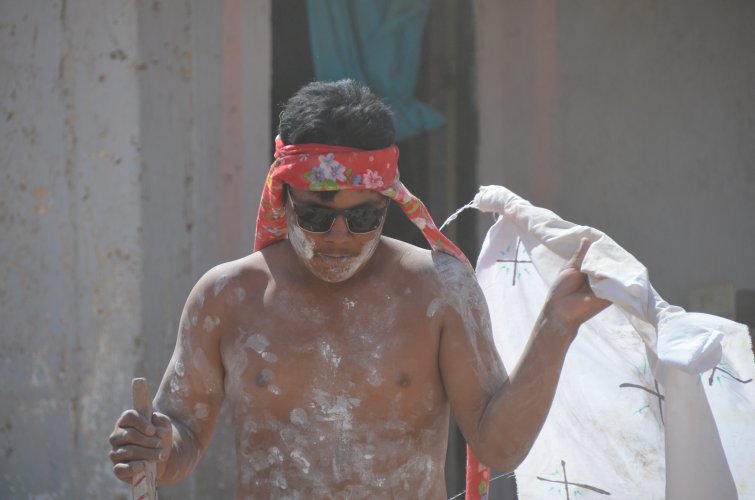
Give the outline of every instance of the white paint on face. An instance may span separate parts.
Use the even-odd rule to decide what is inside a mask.
[[[315,253],[315,246],[313,238],[296,224],[289,222],[289,239],[295,252],[304,266],[318,278],[326,282],[335,283],[346,281],[357,273],[372,256],[377,247],[380,240],[380,231],[376,230],[373,238],[363,244],[360,251],[357,255],[348,257],[332,258]]]
[[[203,329],[208,333],[215,329],[220,323],[220,321],[218,317],[214,316],[206,316],[203,325]]]
[[[310,261],[314,256],[314,243],[304,230],[295,223],[291,225],[291,221],[289,218],[289,239],[296,253],[305,264]]]
[[[214,296],[217,296],[223,289],[227,284],[229,280],[229,278],[227,274],[222,274],[217,280],[214,284],[213,288],[213,292]]]

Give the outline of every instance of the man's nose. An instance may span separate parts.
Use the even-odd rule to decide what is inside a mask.
[[[345,216],[341,214],[337,214],[334,221],[329,231],[325,234],[325,238],[329,241],[345,241],[351,238],[351,234],[348,228],[347,222]]]

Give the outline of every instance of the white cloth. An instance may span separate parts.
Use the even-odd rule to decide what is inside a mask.
[[[516,366],[553,280],[585,236],[593,242],[582,265],[596,294],[615,304],[584,324],[568,352],[552,408],[534,447],[516,472],[520,499],[581,498],[652,499],[687,500],[736,499],[755,499],[755,382],[755,369],[747,326],[707,314],[689,313],[664,301],[652,287],[645,267],[604,233],[562,220],[553,212],[536,207],[501,186],[483,186],[471,206],[501,215],[487,234],[477,265],[478,279],[488,301],[497,348],[509,371]]]

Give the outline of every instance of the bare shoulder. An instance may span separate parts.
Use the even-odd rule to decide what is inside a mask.
[[[476,278],[470,267],[453,256],[442,252],[426,250],[402,241],[385,237],[383,242],[397,263],[399,270],[417,284],[425,286],[431,294],[437,294],[443,292],[444,296],[455,291],[461,292],[463,288],[473,287],[477,286]]]
[[[256,252],[239,259],[219,264],[208,271],[200,278],[190,293],[187,303],[187,310],[198,310],[203,315],[225,316],[231,313],[240,305],[252,306],[256,303],[260,303],[270,280],[269,258],[265,258],[265,252]]]
[[[416,279],[434,286],[439,285],[445,285],[462,284],[463,282],[476,281],[474,274],[469,266],[455,257],[445,253],[428,250],[391,238],[383,237],[383,243],[397,263],[401,271],[409,274]]]

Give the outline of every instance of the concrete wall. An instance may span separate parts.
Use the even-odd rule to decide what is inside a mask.
[[[182,302],[196,279],[215,263],[242,255],[251,247],[253,223],[269,154],[270,0],[175,1],[28,0],[0,4],[0,381],[0,498],[128,498],[128,491],[110,475],[107,438],[118,415],[128,406],[131,377],[146,375],[155,387],[171,354]],[[480,142],[478,173],[482,183],[501,183],[572,220],[604,229],[648,265],[657,288],[670,301],[684,305],[689,286],[727,281],[737,288],[755,288],[755,267],[750,260],[755,243],[755,30],[755,9],[749,1],[577,1],[559,9],[553,0],[480,0],[475,4],[478,23]],[[160,492],[163,498],[230,497],[234,461],[228,420],[224,416],[211,447],[193,478]]]
[[[110,474],[107,437],[118,415],[129,406],[131,377],[147,376],[155,389],[171,354],[183,300],[198,277],[215,263],[250,251],[256,207],[269,160],[269,9],[269,0],[175,1],[32,0],[0,3],[0,381],[0,498],[128,498],[131,493]],[[197,473],[181,485],[161,491],[161,498],[230,497],[233,485],[233,454],[226,416]]]
[[[604,230],[648,266],[654,286],[670,302],[687,306],[689,287],[727,282],[735,289],[755,288],[755,119],[755,4],[747,0],[716,2],[680,0],[607,1],[581,0],[564,4],[550,0],[482,0],[477,3],[478,45],[480,132],[479,177],[482,184],[503,184],[532,202],[550,208],[564,218]]]

